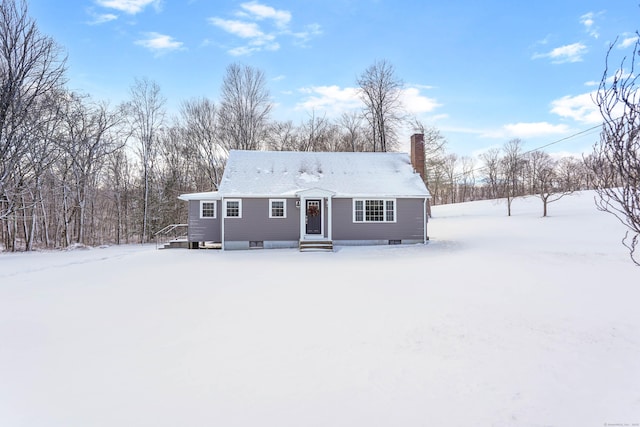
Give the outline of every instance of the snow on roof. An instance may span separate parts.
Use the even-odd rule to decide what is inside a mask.
[[[318,152],[266,151],[247,151],[231,150],[219,190],[224,197],[276,196],[293,196],[302,190],[317,189],[333,192],[337,197],[429,197],[429,193],[419,174],[415,173],[407,153]]]
[[[181,200],[189,201],[190,200],[219,200],[223,196],[216,191],[211,192],[189,193],[185,194],[181,194],[181,195],[177,197]]]

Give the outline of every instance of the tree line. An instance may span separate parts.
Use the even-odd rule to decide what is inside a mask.
[[[459,156],[453,153],[447,153],[443,144],[435,144],[436,151],[428,151],[425,170],[425,180],[432,196],[431,205],[465,202],[489,199],[505,199],[506,213],[511,217],[513,200],[518,197],[535,196],[540,197],[542,216],[547,216],[549,204],[575,191],[593,188],[591,182],[591,173],[583,159],[569,156],[555,157],[541,150],[525,151],[523,142],[519,139],[512,139],[499,148],[491,148],[474,158],[470,156]],[[426,136],[440,138],[438,132],[432,129]],[[432,143],[427,139],[427,147]]]
[[[262,70],[236,63],[227,66],[217,102],[205,97],[183,101],[176,117],[169,117],[159,84],[146,78],[135,79],[129,89],[129,100],[114,106],[86,95],[66,90],[66,58],[56,41],[40,32],[29,14],[25,0],[0,0],[0,249],[11,251],[39,248],[61,248],[76,244],[96,245],[147,242],[166,224],[185,222],[187,205],[176,198],[182,193],[217,190],[229,150],[358,151],[393,151],[399,146],[399,134],[406,129],[425,135],[426,161],[425,181],[436,204],[500,198],[505,198],[509,216],[513,198],[531,194],[540,197],[545,216],[548,204],[575,190],[604,187],[602,177],[609,173],[608,185],[624,183],[626,171],[613,171],[612,161],[597,150],[585,159],[555,158],[539,150],[525,152],[521,140],[508,141],[503,147],[492,149],[475,158],[448,153],[445,139],[435,127],[427,126],[404,112],[400,97],[404,84],[388,61],[376,61],[356,78],[362,109],[331,119],[312,110],[300,123],[272,120],[270,94]]]
[[[184,101],[177,117],[168,117],[165,99],[158,84],[146,78],[135,79],[129,90],[129,100],[117,106],[66,89],[67,61],[62,49],[53,39],[41,33],[29,14],[26,0],[0,0],[0,225],[1,249],[12,251],[64,247],[77,243],[91,245],[148,241],[163,225],[184,221],[187,207],[176,198],[181,193],[217,189],[229,149],[254,150],[258,149],[320,151],[385,151],[396,146],[398,121],[393,112],[399,108],[398,99],[380,99],[379,84],[386,85],[388,91],[395,91],[401,84],[390,65],[383,61],[376,63],[359,77],[365,107],[361,113],[345,114],[337,122],[312,112],[301,124],[271,120],[272,106],[264,72],[250,66],[233,63],[227,67],[217,103],[206,97]]]

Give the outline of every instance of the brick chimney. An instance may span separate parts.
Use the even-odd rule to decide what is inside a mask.
[[[423,180],[424,182],[425,176],[425,161],[424,138],[424,134],[415,134],[411,136],[411,163],[415,171],[418,172]]]

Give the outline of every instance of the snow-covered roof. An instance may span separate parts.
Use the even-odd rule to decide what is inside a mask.
[[[190,200],[218,200],[222,198],[222,195],[216,191],[206,192],[193,193],[181,194],[178,198],[181,200],[189,201]]]
[[[429,193],[419,174],[415,173],[407,153],[314,152],[268,151],[247,151],[231,150],[219,189],[219,193],[226,197],[294,196],[301,191],[313,189],[324,190],[334,193],[336,197],[429,197]]]

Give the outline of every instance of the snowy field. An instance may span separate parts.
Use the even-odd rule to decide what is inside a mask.
[[[159,251],[153,246],[128,246],[99,249],[0,255],[0,426],[16,427],[335,426],[496,426],[554,426],[583,427],[640,423],[640,267],[634,267],[620,241],[624,230],[614,217],[595,210],[591,192],[550,204],[550,217],[541,219],[542,203],[534,198],[514,201],[512,218],[506,217],[506,206],[489,201],[434,207],[428,246],[338,247],[334,253],[301,253],[290,249],[235,252],[174,250]]]

